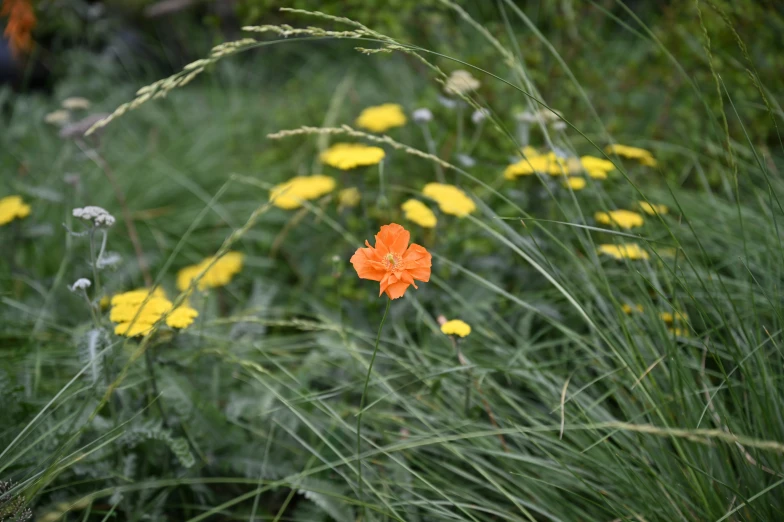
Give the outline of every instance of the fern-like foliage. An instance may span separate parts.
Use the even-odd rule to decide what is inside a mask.
[[[160,421],[155,420],[153,421],[146,421],[137,426],[130,428],[123,436],[122,440],[124,444],[131,447],[135,446],[147,440],[155,440],[165,443],[178,460],[183,467],[188,468],[194,465],[195,459],[189,447],[187,440],[181,437],[174,437],[169,429],[164,428]]]

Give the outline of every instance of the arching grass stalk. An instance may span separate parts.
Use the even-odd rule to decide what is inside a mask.
[[[385,310],[381,320],[377,336],[375,342],[374,350],[371,358],[363,388],[363,392],[361,397],[359,410],[357,414],[357,465],[358,487],[358,500],[361,501],[362,493],[362,461],[360,457],[361,449],[361,423],[364,405],[369,381],[373,366],[378,350],[381,335],[385,320],[387,316],[391,303],[391,299],[387,299]]]

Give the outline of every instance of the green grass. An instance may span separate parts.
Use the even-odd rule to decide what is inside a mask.
[[[0,142],[3,194],[20,193],[34,207],[31,217],[0,229],[4,258],[0,266],[0,389],[5,404],[0,433],[0,477],[15,480],[41,520],[239,520],[352,521],[356,520],[771,521],[784,517],[784,450],[782,328],[781,147],[774,131],[765,144],[747,138],[744,115],[767,105],[765,100],[736,99],[719,76],[672,101],[674,118],[654,137],[624,112],[625,98],[645,94],[653,122],[657,87],[640,83],[634,92],[585,75],[584,59],[599,64],[606,77],[633,69],[637,57],[664,51],[647,26],[616,10],[627,29],[627,48],[615,43],[555,62],[560,81],[548,84],[528,62],[525,48],[497,35],[511,64],[465,19],[460,24],[473,46],[485,45],[493,61],[464,65],[429,51],[420,54],[447,72],[465,66],[484,83],[475,100],[493,112],[473,153],[477,166],[444,169],[477,203],[478,211],[462,219],[439,213],[436,231],[427,232],[404,220],[398,206],[438,176],[435,162],[388,145],[384,173],[389,207],[378,206],[379,178],[376,167],[343,174],[317,163],[324,136],[265,137],[279,130],[347,125],[368,105],[391,101],[433,109],[437,156],[457,167],[457,112],[439,106],[435,74],[409,53],[360,56],[351,48],[379,46],[378,42],[287,40],[224,59],[189,84],[108,124],[95,155],[84,155],[90,147],[60,140],[42,118],[66,95],[85,93],[107,112],[131,99],[140,82],[119,83],[117,70],[70,78],[54,96],[11,95],[12,109]],[[143,341],[114,337],[106,310],[95,327],[87,304],[66,287],[91,273],[88,239],[67,234],[80,226],[70,215],[74,207],[100,204],[118,217],[107,244],[124,262],[100,274],[106,296],[145,284],[105,165],[124,193],[153,277],[174,298],[176,270],[228,248],[246,253],[244,269],[228,286],[190,298],[201,314],[194,325],[174,336],[162,329]],[[612,156],[618,168],[605,181],[589,180],[587,189],[572,193],[551,176],[503,179],[502,172],[517,149],[514,112],[534,99],[560,110],[570,125],[565,131],[531,131],[532,144],[599,156],[609,140],[651,148],[660,163],[655,169]],[[361,454],[356,454],[356,418],[384,305],[375,283],[358,279],[347,259],[382,223],[402,222],[434,255],[432,280],[390,305],[362,411]],[[317,169],[363,191],[360,207],[340,210],[330,196],[291,212],[268,206],[269,186]],[[647,216],[643,228],[623,232],[595,224],[594,211],[634,207],[639,199],[669,205],[669,215]],[[618,261],[595,254],[598,244],[635,241],[651,254],[647,261]],[[466,320],[474,331],[457,345],[437,328],[439,315]],[[530,27],[510,2],[498,2],[507,34],[528,33]],[[427,152],[421,129],[412,122],[389,133],[395,141]],[[696,138],[678,132],[678,118],[699,119],[707,132]],[[669,331],[660,312],[688,313],[681,336]],[[671,74],[688,83],[693,71],[680,69],[674,53]],[[643,313],[624,314],[622,304],[642,304]],[[467,109],[462,123],[466,136],[474,131]],[[734,51],[713,46],[713,60]],[[301,27],[329,22],[304,17]],[[727,122],[717,111],[717,85]]]

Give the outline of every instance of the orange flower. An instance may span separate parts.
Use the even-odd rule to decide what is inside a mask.
[[[0,17],[6,17],[8,18],[4,34],[9,41],[11,50],[14,55],[29,51],[32,47],[32,39],[31,34],[37,22],[30,0],[0,0],[3,4],[0,8]]]
[[[381,226],[380,232],[375,236],[376,246],[372,248],[366,239],[365,243],[368,248],[359,248],[350,260],[360,278],[381,282],[379,296],[385,292],[390,299],[396,299],[403,296],[409,285],[418,288],[414,281],[428,282],[430,277],[432,256],[423,246],[416,244],[409,245],[410,233],[397,223]]]

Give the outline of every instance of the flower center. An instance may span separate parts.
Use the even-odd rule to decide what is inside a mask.
[[[401,257],[398,255],[391,252],[384,256],[383,261],[384,266],[387,271],[396,271],[402,269],[401,262]]]

